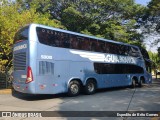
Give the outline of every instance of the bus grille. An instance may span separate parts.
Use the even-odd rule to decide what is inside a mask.
[[[15,71],[18,70],[25,70],[26,68],[26,54],[27,53],[24,52],[20,53],[14,54],[13,65],[14,65],[14,69]]]

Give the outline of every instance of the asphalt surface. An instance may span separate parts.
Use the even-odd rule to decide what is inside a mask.
[[[43,120],[49,119],[76,120],[102,120],[100,119],[109,120],[160,120],[160,118],[151,116],[152,117],[146,117],[146,113],[151,112],[149,111],[156,113],[160,115],[160,80],[154,80],[152,84],[149,85],[145,85],[141,88],[132,89],[127,87],[125,88],[118,88],[98,90],[95,95],[84,95],[82,94],[76,97],[69,97],[65,94],[53,95],[33,95],[23,94],[16,92],[15,93],[13,90],[11,94],[0,94],[0,111],[11,111],[13,112],[18,111],[22,112],[22,111],[26,112],[33,111],[37,112],[40,111],[44,112],[47,111],[51,111],[46,113],[49,116],[47,117],[37,118],[25,116],[19,117],[13,116],[15,117],[0,117],[0,120],[11,120],[9,119],[16,120],[14,119],[21,120],[28,120],[32,119]],[[144,112],[145,116],[142,115],[141,117],[131,117],[129,116],[125,117],[118,116],[105,117],[115,112],[118,114],[119,113],[124,112],[128,113],[130,111],[134,113],[134,111],[139,113]],[[64,114],[63,112],[59,111],[64,111]],[[104,118],[103,115],[101,115],[104,114]],[[57,112],[52,112],[55,111]]]

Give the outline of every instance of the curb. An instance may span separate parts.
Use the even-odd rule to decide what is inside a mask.
[[[0,94],[11,94],[12,93],[12,89],[0,89]]]

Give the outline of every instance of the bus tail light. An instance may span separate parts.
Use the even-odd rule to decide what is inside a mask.
[[[32,70],[30,66],[28,66],[27,70],[27,74],[26,83],[29,83],[33,81],[33,77]]]

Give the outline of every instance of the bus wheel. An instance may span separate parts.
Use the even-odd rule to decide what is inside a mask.
[[[96,90],[96,82],[93,80],[88,80],[85,86],[84,91],[85,89],[85,94],[90,95],[90,94],[94,94]]]
[[[132,80],[131,88],[135,88],[136,86],[136,81],[133,77]]]
[[[140,79],[139,84],[138,82],[138,87],[142,87],[143,85],[143,79]]]
[[[69,85],[68,91],[68,95],[71,96],[75,96],[79,95],[80,91],[80,83],[77,81],[71,81]]]

